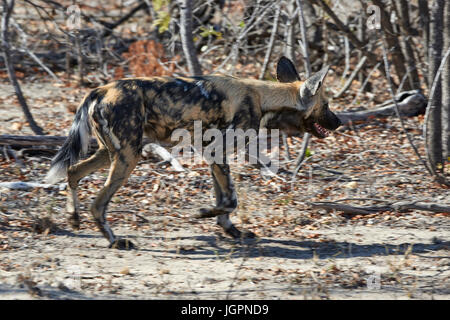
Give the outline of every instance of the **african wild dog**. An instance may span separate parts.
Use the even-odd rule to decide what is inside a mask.
[[[78,210],[77,186],[80,179],[103,167],[110,166],[109,176],[90,209],[101,232],[110,241],[110,247],[129,248],[133,245],[128,240],[116,238],[106,221],[106,208],[113,194],[124,184],[140,158],[144,134],[154,143],[172,144],[171,135],[175,129],[184,128],[191,131],[195,120],[201,120],[205,127],[243,129],[278,128],[291,135],[308,132],[321,139],[328,135],[327,129],[334,130],[340,125],[339,119],[329,110],[328,105],[322,94],[322,85],[329,68],[324,68],[302,83],[295,68],[289,59],[282,57],[277,64],[277,77],[279,82],[262,81],[215,75],[208,76],[171,78],[167,77],[135,78],[119,80],[95,89],[86,96],[78,109],[67,139],[53,160],[51,168],[45,180],[52,183],[67,175],[68,179],[68,189],[67,210],[70,214],[70,224],[77,229],[80,223]],[[230,175],[229,165],[224,162],[210,164],[216,198],[216,207],[201,209],[201,217],[217,216],[217,222],[231,237],[238,238],[244,235],[230,222],[229,215],[237,206],[237,198]],[[80,156],[86,153],[90,135],[94,134],[100,147],[92,157],[77,163]]]

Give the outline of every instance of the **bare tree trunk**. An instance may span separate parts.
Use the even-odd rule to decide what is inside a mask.
[[[309,55],[309,48],[307,38],[307,33],[305,20],[303,8],[304,2],[304,0],[296,0],[296,3],[299,10],[299,22],[300,28],[303,47],[303,53],[302,51],[304,63],[307,77],[311,77],[311,65]]]
[[[392,52],[391,54],[392,58],[392,62],[396,72],[396,73],[400,83],[407,72],[405,65],[405,58],[402,52],[400,44],[398,39],[398,35],[394,31],[394,29],[390,21],[388,12],[386,12],[384,3],[380,0],[373,0],[373,3],[380,7],[381,21],[381,25],[385,32],[386,40],[388,46],[388,50]],[[405,90],[408,90],[412,89],[408,83],[406,83]]]
[[[444,66],[442,77],[442,123],[442,136],[443,158],[445,162],[450,162],[450,98],[450,62],[446,61],[448,62]],[[444,12],[444,51],[449,50],[450,46],[450,1],[446,1]]]
[[[307,37],[310,41],[310,46],[316,50],[320,51],[325,49],[321,46],[323,46],[323,42],[322,27],[321,25],[315,23],[318,19],[316,12],[313,6],[309,0],[303,0],[302,4],[302,8],[304,15],[305,24],[307,33]]]
[[[420,28],[421,26],[422,34],[422,41],[424,52],[424,61],[428,61],[429,57],[428,55],[429,35],[429,15],[428,0],[419,0],[418,2],[419,6]],[[428,82],[428,77],[424,76],[425,81],[428,86],[432,86]],[[425,65],[425,73],[423,74],[427,75],[427,71],[428,69]]]
[[[365,42],[366,34],[366,26],[365,9],[361,8],[360,15],[358,19],[358,27],[357,36],[360,41],[364,43]],[[358,72],[358,81],[362,84],[364,81],[364,69],[362,69],[361,72]],[[363,54],[362,50],[358,50],[358,60],[360,60],[363,58]]]
[[[417,64],[414,56],[414,52],[411,43],[412,39],[411,36],[411,32],[409,12],[409,8],[408,4],[406,0],[392,0],[392,3],[395,7],[397,15],[400,21],[400,27],[401,31],[400,42],[405,57],[407,68],[408,78],[408,82],[409,86],[413,89],[420,89],[420,82],[417,69]]]
[[[350,46],[348,38],[349,37],[343,36],[344,44],[344,48],[345,64],[343,72],[341,76],[341,82],[343,82],[346,76],[349,71],[350,67]]]
[[[66,76],[67,80],[70,80],[71,72],[72,74],[71,63],[71,54],[72,48],[71,50],[72,45],[72,41],[71,37],[69,33],[66,34],[66,39],[67,43],[66,46],[67,46],[65,54],[65,62]]]
[[[9,34],[8,30],[9,24],[9,20],[14,7],[14,0],[10,0],[9,4],[7,0],[3,0],[3,9],[1,29],[2,29],[2,34],[1,41],[4,61],[7,69],[8,76],[13,87],[26,119],[30,127],[35,134],[39,135],[43,135],[45,134],[41,127],[36,123],[31,113],[24,97],[19,83],[16,76],[13,64],[11,57],[9,39]]]
[[[429,109],[427,112],[425,127],[425,141],[429,164],[434,172],[438,171],[442,172],[443,168],[442,143],[442,127],[441,123],[442,97],[442,90],[440,77],[436,77],[441,61],[442,57],[443,35],[443,16],[445,0],[434,0],[431,7],[430,22],[429,69],[429,83],[436,87],[430,93]],[[435,77],[437,83],[432,84]]]
[[[442,163],[439,162],[435,163],[433,158],[435,150],[431,149],[435,146],[429,142],[433,142],[433,134],[435,139],[439,139],[441,143],[440,149],[443,149],[442,145],[444,140],[443,135],[448,135],[448,131],[438,132],[435,127],[441,126],[440,120],[432,117],[434,110],[432,107],[432,102],[434,102],[434,95],[437,85],[441,81],[441,77],[445,65],[450,56],[450,48],[448,48],[441,62],[431,88],[425,115],[424,132],[428,164],[432,167],[432,171],[430,171],[439,183],[450,186],[450,182],[446,176],[445,165],[442,153],[437,156],[441,156]],[[442,105],[441,108],[442,114],[447,111],[442,110]],[[431,119],[438,123],[438,124],[431,122]]]
[[[285,54],[287,58],[288,58],[295,63],[296,63],[295,54],[295,25],[294,21],[298,13],[295,9],[294,3],[292,2],[291,4],[287,4],[288,18],[287,16],[286,27],[286,41]]]
[[[202,69],[197,56],[192,34],[193,34],[192,7],[192,0],[178,0],[178,5],[179,3],[181,13],[180,18],[180,31],[183,50],[185,57],[187,61],[189,71],[192,75],[197,76],[202,74]]]
[[[284,52],[285,56],[289,59],[296,65],[295,49],[296,45],[295,40],[295,22],[294,24],[295,19],[298,14],[298,10],[296,10],[294,1],[291,2],[287,2],[286,7],[287,5],[287,13],[288,15],[286,23],[286,30],[285,34],[286,44]],[[282,136],[283,145],[285,149],[285,156],[287,160],[290,160],[289,146],[287,142],[287,136],[283,131]]]

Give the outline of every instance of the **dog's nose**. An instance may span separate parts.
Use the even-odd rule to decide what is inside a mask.
[[[332,124],[331,127],[333,127],[329,129],[334,130],[335,130],[342,125],[342,122],[339,118],[339,117],[334,114],[332,115],[334,115],[333,119],[330,124]]]

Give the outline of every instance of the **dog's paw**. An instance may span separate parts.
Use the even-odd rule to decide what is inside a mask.
[[[228,229],[224,231],[232,237],[237,240],[254,239],[256,238],[256,235],[252,232],[247,230],[241,231],[238,229],[233,225]]]
[[[195,218],[200,218],[198,219],[212,217],[214,216],[211,208],[201,208],[197,214],[196,213]]]
[[[241,232],[241,238],[244,239],[255,239],[257,238],[256,234],[248,230],[243,230],[245,231]]]
[[[122,250],[131,250],[136,248],[135,246],[130,240],[126,239],[117,239],[109,245],[109,248],[112,248]]]
[[[217,208],[202,208],[198,211],[200,212],[194,216],[195,218],[199,219],[215,217],[219,215],[225,214],[230,212]]]
[[[69,225],[75,230],[79,230],[80,228],[80,219],[78,215],[79,214],[73,214],[69,217],[68,221]]]

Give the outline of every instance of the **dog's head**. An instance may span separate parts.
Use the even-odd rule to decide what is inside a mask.
[[[329,69],[329,65],[322,69],[310,77],[299,86],[299,99],[296,118],[298,119],[298,131],[307,132],[319,138],[326,138],[329,134],[328,130],[335,130],[341,125],[341,121],[329,108],[328,102],[323,93],[323,83]],[[277,68],[277,79],[281,82],[292,82],[301,81],[296,69],[292,62],[287,57],[283,57],[278,61]]]

